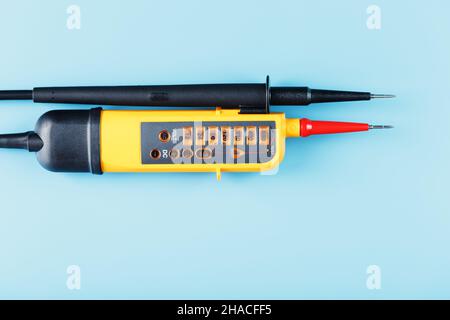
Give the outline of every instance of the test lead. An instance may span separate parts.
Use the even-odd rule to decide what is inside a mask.
[[[332,90],[311,89],[307,87],[288,86],[278,87],[270,85],[269,75],[264,83],[212,84],[166,85],[112,86],[57,87],[38,87],[31,90],[12,90],[0,91],[0,100],[30,100],[40,103],[61,103],[134,106],[147,107],[151,106],[178,107],[211,107],[234,108],[238,109],[243,113],[270,113],[270,105],[279,106],[302,106],[317,103],[322,103],[352,101],[361,101],[382,98],[393,98],[393,95],[381,94],[373,94],[369,92],[342,91]]]
[[[388,129],[393,128],[393,126],[387,125],[370,125],[366,123],[343,122],[329,121],[314,121],[307,119],[300,119],[300,137],[306,137],[311,135],[324,134],[346,133],[353,132],[366,131],[374,129]]]

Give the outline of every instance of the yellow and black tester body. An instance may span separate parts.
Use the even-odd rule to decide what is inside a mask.
[[[245,171],[250,172],[271,170],[280,164],[285,154],[285,138],[292,137],[308,136],[312,134],[363,131],[370,129],[368,124],[319,121],[313,121],[306,119],[286,119],[284,113],[254,114],[240,114],[238,110],[222,110],[224,109],[194,111],[154,110],[104,110],[97,108],[88,110],[56,110],[47,112],[39,119],[33,132],[0,136],[0,145],[5,138],[11,143],[5,147],[26,149],[36,152],[39,163],[48,170],[58,172],[90,172],[96,174],[107,172],[215,172],[220,180],[221,172]]]
[[[39,119],[33,133],[26,133],[35,139],[40,139],[43,143],[35,143],[35,149],[39,163],[48,170],[63,172],[91,172],[97,174],[105,172],[215,172],[219,178],[221,172],[238,171],[263,171],[273,169],[283,160],[286,137],[300,136],[300,119],[286,119],[283,113],[257,114],[239,114],[239,110],[223,110],[219,108],[215,110],[188,111],[160,110],[103,110],[97,108],[89,110],[61,110],[49,111]]]

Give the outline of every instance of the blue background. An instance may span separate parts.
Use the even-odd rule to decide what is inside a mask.
[[[154,299],[239,298],[372,298],[450,298],[449,210],[450,22],[448,1],[360,1],[125,1],[0,1],[0,89],[29,89],[35,86],[261,82],[270,73],[273,85],[307,85],[318,88],[361,90],[398,95],[395,100],[320,105],[288,110],[288,116],[325,120],[357,121],[396,125],[394,130],[331,136],[319,136],[288,141],[286,158],[275,175],[225,173],[219,183],[213,174],[55,174],[42,169],[31,154],[18,150],[0,150],[0,298],[150,298]],[[0,102],[0,130],[5,133],[31,130],[40,115],[50,109],[67,106],[34,104],[27,102]],[[382,290],[366,289],[366,267],[375,264],[382,269]],[[373,3],[382,9],[382,30],[368,30],[366,8]],[[73,3],[81,7],[81,30],[68,30],[66,8]],[[68,290],[66,268],[72,264],[81,266],[81,290]]]

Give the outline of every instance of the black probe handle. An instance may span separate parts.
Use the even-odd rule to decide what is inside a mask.
[[[241,105],[265,105],[265,84],[207,84],[205,85],[183,85],[149,86],[127,86],[93,87],[53,87],[35,88],[33,91],[33,101],[38,102],[91,104],[121,105],[136,106],[151,106],[206,107],[218,106],[225,107],[237,107]]]
[[[109,86],[87,87],[50,87],[34,88],[33,93],[33,102],[60,103],[93,104],[139,106],[155,106],[204,107],[220,106],[226,108],[236,108],[242,106],[266,106],[266,84],[205,84],[203,85],[174,85],[152,86]],[[364,92],[357,92],[309,89],[308,87],[271,87],[270,92],[270,105],[308,105],[312,103],[368,100],[372,99],[370,93]]]

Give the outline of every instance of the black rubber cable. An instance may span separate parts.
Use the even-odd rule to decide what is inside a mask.
[[[43,142],[41,138],[33,131],[28,132],[13,134],[0,134],[0,148],[4,148],[23,149],[27,150],[31,152],[36,152],[40,150],[43,146]]]
[[[0,90],[0,100],[32,100],[32,90]]]

